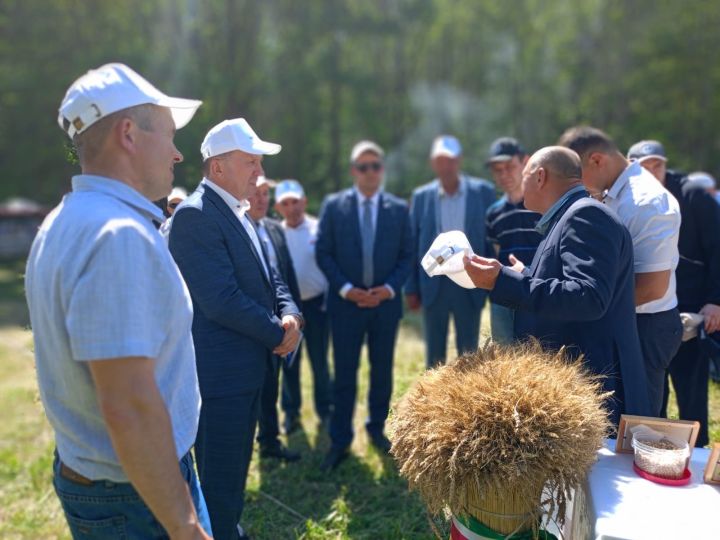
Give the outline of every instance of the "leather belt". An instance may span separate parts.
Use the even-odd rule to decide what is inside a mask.
[[[61,461],[60,466],[60,476],[70,481],[81,485],[88,486],[92,485],[93,481],[86,477],[78,473],[63,463]]]

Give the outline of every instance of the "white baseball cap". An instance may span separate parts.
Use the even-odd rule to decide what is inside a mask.
[[[362,140],[354,145],[351,151],[350,162],[353,163],[365,152],[371,152],[375,154],[382,159],[384,156],[384,152],[380,146],[376,143],[372,141],[368,140]]]
[[[259,176],[257,177],[256,186],[258,188],[264,185],[268,185],[270,189],[276,186],[276,182],[263,176]]]
[[[290,198],[299,200],[305,198],[305,194],[301,185],[297,180],[291,179],[286,179],[278,183],[275,188],[275,199],[278,203]]]
[[[256,155],[273,155],[279,153],[281,149],[281,145],[264,141],[255,133],[247,121],[243,118],[237,118],[223,121],[212,128],[205,137],[201,145],[201,153],[204,160],[226,153],[237,150]]]
[[[187,192],[184,188],[180,187],[174,187],[171,192],[168,196],[168,201],[178,200],[181,201],[187,199]]]
[[[111,63],[89,71],[74,82],[67,91],[59,109],[58,124],[70,137],[83,132],[99,120],[117,111],[144,104],[152,104],[169,108],[177,130],[187,125],[202,102],[198,100],[170,97],[160,91],[145,79],[126,65],[119,63]]]
[[[456,137],[448,135],[442,135],[435,138],[431,149],[430,158],[433,159],[439,156],[446,156],[452,158],[458,158],[462,153],[462,147],[459,141]]]
[[[430,277],[445,275],[463,288],[472,289],[476,288],[470,277],[465,270],[463,259],[465,255],[469,256],[473,254],[472,248],[465,234],[461,231],[456,230],[442,233],[435,239],[421,261],[421,266]]]

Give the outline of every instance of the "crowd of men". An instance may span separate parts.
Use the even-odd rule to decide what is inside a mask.
[[[173,166],[184,159],[173,144],[174,133],[190,121],[201,102],[166,96],[126,65],[107,64],[73,82],[61,104],[59,123],[77,148],[82,173],[72,178],[72,190],[42,225],[28,259],[26,287],[34,335],[38,380],[44,407],[57,436],[53,483],[75,538],[248,538],[241,524],[246,479],[256,437],[261,456],[291,463],[302,457],[282,443],[277,404],[281,405],[285,435],[301,428],[300,363],[303,340],[313,375],[313,402],[318,421],[331,440],[321,468],[328,475],[350,454],[361,349],[366,343],[370,367],[366,429],[370,444],[383,454],[392,447],[384,431],[392,394],[394,349],[403,309],[422,310],[427,368],[445,363],[449,320],[453,319],[458,354],[477,350],[482,309],[490,299],[492,338],[503,345],[531,337],[580,357],[612,395],[607,410],[616,424],[621,413],[665,415],[670,374],[682,417],[702,422],[698,445],[707,445],[708,360],[696,338],[684,342],[680,312],[701,313],[708,335],[720,329],[720,209],[707,182],[666,169],[667,156],[658,141],[640,141],[625,156],[606,133],[591,127],[570,127],[556,143],[529,155],[515,138],[501,137],[490,146],[486,163],[494,183],[472,177],[462,170],[463,147],[456,137],[442,134],[432,142],[428,158],[436,178],[414,190],[410,204],[384,189],[384,149],[367,139],[354,144],[349,156],[351,187],[326,197],[318,219],[307,214],[306,192],[298,181],[265,179],[262,157],[279,153],[281,146],[262,140],[244,118],[224,120],[209,130],[200,147],[203,177],[191,195],[172,189]],[[476,289],[466,289],[443,277],[428,277],[419,263],[438,234],[462,230],[472,247],[463,264]],[[272,198],[281,221],[268,217]],[[165,200],[168,220],[152,201]],[[332,338],[332,377],[327,358]]]

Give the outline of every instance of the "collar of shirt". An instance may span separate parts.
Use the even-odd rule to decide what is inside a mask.
[[[603,196],[603,200],[606,198],[617,199],[624,188],[628,185],[629,179],[633,176],[639,175],[642,171],[641,166],[637,161],[630,163]]]
[[[290,227],[285,219],[281,223],[284,229],[288,229],[298,231],[303,229],[307,229],[309,226],[308,220],[307,220],[306,216],[303,216],[303,220],[295,227]]]
[[[358,186],[354,186],[354,191],[358,200],[359,207],[362,207],[362,202],[367,199],[369,199],[371,203],[371,207],[375,207],[378,205],[379,199],[381,193],[381,189],[378,189],[372,196],[368,197],[361,193],[357,187]]]
[[[209,187],[215,191],[238,217],[242,218],[250,207],[250,203],[246,200],[240,200],[207,178],[203,178],[201,183]]]
[[[465,195],[467,188],[467,184],[463,174],[459,175],[459,184],[458,188],[455,193],[451,194],[446,193],[442,185],[442,182],[437,178],[438,186],[438,194],[440,198],[447,197],[461,197]]]
[[[134,208],[150,220],[162,223],[165,219],[162,211],[143,195],[133,188],[119,180],[96,175],[85,174],[77,175],[72,178],[72,187],[74,192],[93,192],[102,193],[117,199]]]
[[[535,228],[540,234],[544,235],[549,227],[550,224],[556,215],[573,195],[586,191],[584,185],[579,185],[569,190],[558,200],[550,208],[542,217],[538,222]]]

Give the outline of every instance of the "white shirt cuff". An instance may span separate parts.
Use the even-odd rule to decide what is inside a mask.
[[[342,288],[340,289],[339,294],[343,299],[345,299],[347,294],[353,287],[353,285],[349,282],[344,284]]]
[[[393,288],[388,284],[383,285],[389,290],[391,297],[390,295],[390,299],[393,299],[395,296],[395,292]]]

